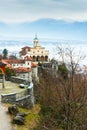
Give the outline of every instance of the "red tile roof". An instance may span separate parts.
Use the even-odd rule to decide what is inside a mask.
[[[32,58],[28,56],[27,55],[24,59],[27,61],[32,61]]]
[[[6,63],[6,68],[12,68],[12,65],[7,62],[7,58],[6,60],[1,60],[5,65]]]
[[[6,59],[1,61],[4,61],[2,62],[6,64],[11,63],[9,64],[16,63],[20,63],[18,64],[23,63],[25,63],[25,61],[32,61],[32,58],[28,56],[26,56],[25,59]]]
[[[3,60],[2,58],[1,62],[5,64],[8,64],[7,60]]]
[[[26,52],[24,51],[20,51],[20,54],[25,55],[26,55]]]
[[[32,62],[32,67],[37,67],[38,65],[36,63]]]
[[[30,51],[30,47],[28,46],[26,46],[21,49],[29,49]]]
[[[30,47],[26,46],[24,47],[23,47],[21,51],[19,53],[23,55],[27,54],[26,48],[29,52],[30,51]]]
[[[32,69],[31,68],[19,67],[14,69],[15,71],[15,72],[19,73],[24,72],[31,72]]]
[[[11,64],[14,63],[18,63],[16,64],[20,63],[18,64],[22,63],[25,63],[25,60],[19,59],[8,59],[7,62]]]

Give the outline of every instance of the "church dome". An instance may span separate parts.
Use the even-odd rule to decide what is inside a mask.
[[[34,40],[38,40],[37,36],[36,34]]]

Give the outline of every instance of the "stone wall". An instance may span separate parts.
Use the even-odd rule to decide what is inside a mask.
[[[24,89],[23,91],[16,93],[16,99],[18,99],[27,95],[30,95],[30,93],[28,93],[27,89]]]
[[[33,93],[32,89],[33,90],[32,86],[30,91],[26,90],[27,91],[22,92],[15,94],[17,93],[3,94],[1,96],[1,102],[3,103],[7,103],[16,104],[21,107],[28,109],[28,108],[32,108],[34,105],[34,99],[32,91]]]
[[[1,102],[4,103],[12,103],[12,104],[16,102],[16,93],[11,93],[9,94],[2,94],[1,97]]]
[[[16,104],[21,107],[25,108],[29,109],[27,108],[32,108],[33,106],[32,102],[31,101],[31,96],[30,95],[26,95],[25,97],[20,98],[16,100]]]
[[[11,80],[12,82],[19,83],[26,84],[26,80],[22,78],[13,76],[12,75]]]

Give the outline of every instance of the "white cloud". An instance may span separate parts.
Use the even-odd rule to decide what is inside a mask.
[[[61,19],[65,20],[80,21],[87,21],[87,0],[43,0],[45,1],[39,0],[4,0],[2,1],[0,0],[0,21],[9,22],[23,22],[36,20],[42,18],[48,18]]]

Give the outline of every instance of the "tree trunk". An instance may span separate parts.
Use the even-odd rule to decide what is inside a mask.
[[[5,74],[3,74],[2,85],[3,88],[5,88]]]

